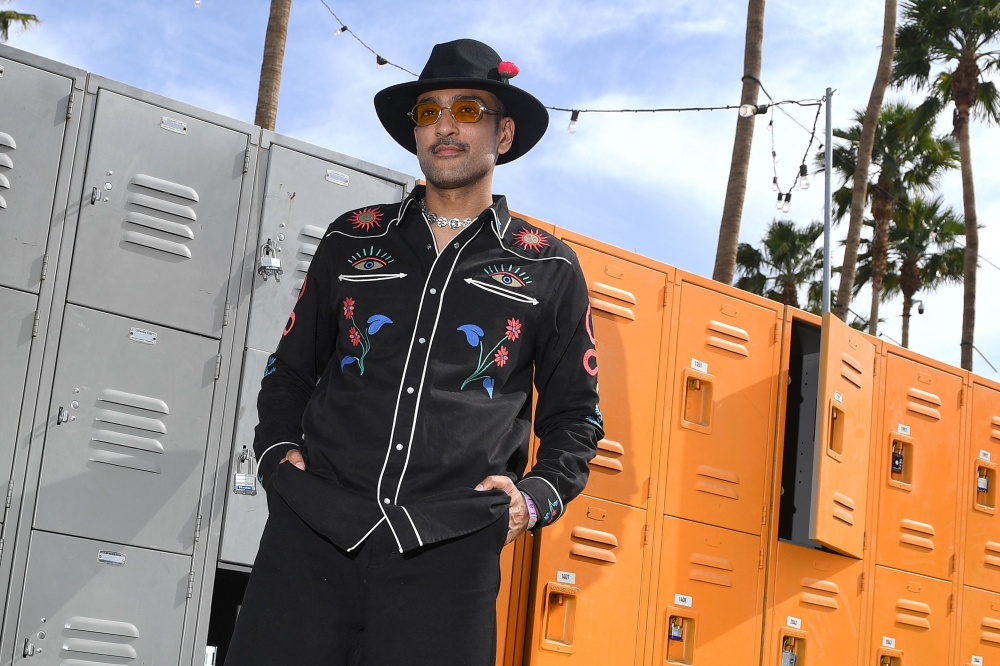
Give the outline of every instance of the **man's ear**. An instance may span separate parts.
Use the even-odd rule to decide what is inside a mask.
[[[509,151],[511,147],[515,131],[515,124],[513,118],[509,117],[505,117],[500,120],[500,125],[498,129],[499,138],[497,151],[498,155],[502,155]]]

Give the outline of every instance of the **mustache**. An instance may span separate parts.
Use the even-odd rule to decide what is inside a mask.
[[[442,137],[430,146],[429,150],[432,152],[436,151],[439,147],[446,146],[452,146],[466,151],[469,147],[467,144],[452,137]]]

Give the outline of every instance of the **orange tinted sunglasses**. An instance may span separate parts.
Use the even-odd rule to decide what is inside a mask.
[[[464,123],[473,123],[479,121],[484,113],[500,115],[500,111],[489,109],[476,100],[458,100],[449,107],[443,107],[434,102],[423,102],[416,105],[408,114],[418,126],[427,126],[435,124],[441,117],[444,108],[448,108],[456,122]]]

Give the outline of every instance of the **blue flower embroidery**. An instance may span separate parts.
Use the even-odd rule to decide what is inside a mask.
[[[509,361],[509,352],[504,343],[516,341],[520,337],[522,325],[517,319],[508,319],[505,334],[496,345],[489,352],[485,352],[481,339],[485,336],[482,328],[473,324],[465,324],[456,329],[464,333],[470,346],[479,347],[479,358],[476,371],[463,382],[461,390],[474,381],[483,379],[483,386],[492,400],[495,384],[495,379],[485,373],[493,364],[501,368]]]
[[[364,360],[371,348],[370,336],[373,335],[385,325],[393,323],[389,317],[379,314],[373,315],[367,319],[368,329],[359,327],[354,319],[355,309],[355,300],[349,296],[343,303],[343,311],[345,319],[351,322],[352,326],[348,332],[348,339],[354,347],[361,347],[361,353],[357,356],[344,356],[341,360],[342,371],[348,365],[357,362],[360,376],[364,374]]]

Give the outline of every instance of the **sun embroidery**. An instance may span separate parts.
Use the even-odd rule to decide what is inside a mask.
[[[470,323],[457,328],[464,333],[470,346],[479,348],[479,357],[476,370],[463,382],[460,390],[464,390],[472,382],[482,380],[482,384],[492,400],[496,380],[486,372],[494,365],[501,369],[510,361],[510,353],[505,343],[513,343],[521,336],[522,326],[519,319],[507,319],[505,332],[496,345],[489,351],[485,351],[481,340],[484,335],[483,328]]]
[[[350,221],[354,229],[360,229],[367,231],[374,227],[380,227],[380,221],[383,216],[382,212],[376,208],[366,208],[355,211],[351,216]]]
[[[384,325],[393,323],[389,317],[379,314],[373,315],[367,319],[367,327],[359,326],[355,320],[355,300],[350,297],[346,297],[342,304],[343,317],[352,324],[348,332],[348,339],[353,347],[360,347],[360,353],[356,356],[345,355],[341,361],[342,371],[347,365],[357,362],[360,376],[364,374],[366,357],[371,348],[370,336],[375,335]]]
[[[380,249],[376,249],[372,246],[367,250],[358,251],[347,260],[353,268],[363,271],[373,271],[381,268],[394,261],[393,257],[389,254]]]
[[[527,228],[513,234],[514,238],[516,239],[514,244],[519,246],[527,250],[538,252],[544,247],[549,246],[548,237],[544,235],[541,231],[534,229]]]
[[[488,276],[502,285],[509,287],[520,288],[532,283],[530,278],[527,273],[520,268],[512,265],[505,266],[502,264],[486,267],[484,271]]]

